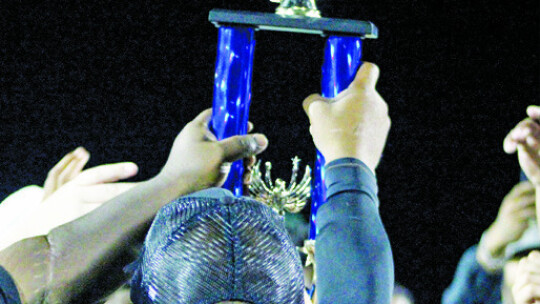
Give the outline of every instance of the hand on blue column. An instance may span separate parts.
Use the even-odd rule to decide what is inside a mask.
[[[388,106],[375,89],[379,74],[379,70],[377,66],[371,63],[365,62],[358,71],[353,81],[348,88],[333,98],[325,98],[317,94],[313,94],[304,100],[303,107],[310,120],[310,132],[317,148],[323,155],[328,163],[336,159],[348,157],[356,158],[362,161],[374,172],[377,166],[384,148],[391,123],[388,113]]]
[[[185,183],[186,177],[193,183],[194,187],[187,192],[192,192],[211,187],[221,186],[224,182],[227,176],[231,162],[245,158],[252,159],[252,156],[256,155],[264,151],[268,145],[268,140],[263,134],[254,134],[233,136],[217,142],[215,135],[208,129],[208,123],[212,114],[212,109],[207,109],[198,115],[194,120],[187,124],[176,138],[167,161],[159,176],[167,181],[173,186],[177,183]],[[180,175],[183,180],[178,179]]]

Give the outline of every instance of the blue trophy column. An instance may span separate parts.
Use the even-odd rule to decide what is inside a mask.
[[[330,36],[327,40],[324,53],[324,60],[322,68],[322,94],[324,97],[333,98],[348,87],[354,78],[357,71],[361,64],[361,50],[362,42],[360,38],[356,37],[346,37]],[[314,173],[314,177],[312,185],[310,226],[309,239],[315,239],[317,233],[316,222],[316,216],[318,208],[325,203],[326,194],[324,182],[324,169],[325,161],[323,156],[318,150]]]
[[[251,96],[251,90],[253,63],[255,45],[254,32],[252,28],[221,26],[219,30],[218,43],[218,51],[216,63],[213,97],[213,112],[211,122],[211,128],[218,140],[237,135],[243,135],[247,133],[247,126]],[[227,179],[223,187],[230,190],[237,196],[241,196],[243,188],[243,162],[240,160],[233,163]]]

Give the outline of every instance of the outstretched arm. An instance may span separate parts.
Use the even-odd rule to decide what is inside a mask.
[[[317,284],[317,295],[318,303],[389,303],[393,287],[394,273],[390,245],[378,212],[377,186],[374,172],[382,153],[390,126],[387,105],[375,89],[379,73],[378,67],[370,63],[364,63],[349,87],[333,99],[324,98],[319,95],[312,95],[304,101],[304,108],[310,120],[310,130],[315,144],[327,162],[325,181],[327,188],[327,202],[318,210],[317,221],[319,231],[316,242]]]
[[[54,229],[48,235],[24,240],[0,252],[0,264],[10,273],[18,287],[23,298],[23,303],[71,303],[79,301],[90,302],[117,288],[120,282],[111,277],[115,269],[123,266],[121,262],[129,252],[131,246],[144,235],[147,227],[160,207],[179,196],[209,187],[222,184],[227,174],[225,163],[260,153],[267,147],[267,139],[262,135],[235,136],[217,143],[207,126],[212,111],[206,110],[186,126],[175,140],[168,161],[157,176],[114,198],[83,217]],[[98,290],[100,294],[90,294],[88,290]]]

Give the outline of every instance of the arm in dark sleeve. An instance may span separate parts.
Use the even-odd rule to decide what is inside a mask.
[[[394,271],[392,255],[389,240],[381,221],[378,210],[377,186],[375,177],[365,164],[356,159],[345,158],[333,161],[326,166],[325,181],[327,188],[327,202],[319,208],[317,215],[318,234],[316,239],[317,295],[320,304],[335,303],[343,304],[350,303],[368,303],[373,304],[390,302],[394,281]]]
[[[19,304],[21,303],[17,289],[11,277],[4,268],[0,267],[0,304]]]
[[[473,246],[466,251],[459,262],[454,278],[450,286],[444,292],[442,300],[443,304],[459,304],[476,303],[493,304],[501,302],[501,295],[502,273],[491,274],[485,271],[477,261],[476,256],[477,246]]]

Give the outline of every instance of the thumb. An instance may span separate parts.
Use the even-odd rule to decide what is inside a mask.
[[[536,106],[532,105],[527,108],[527,113],[529,117],[535,120],[539,120],[540,118],[540,106]]]
[[[503,142],[503,148],[504,152],[508,154],[512,154],[516,152],[518,144],[518,143],[511,138],[510,135],[507,135]]]
[[[350,85],[363,88],[375,88],[377,82],[379,77],[380,72],[378,66],[372,63],[368,62],[364,62],[357,73],[354,80]]]
[[[314,117],[312,116],[317,116],[321,113],[328,113],[328,105],[333,101],[318,94],[312,94],[305,99],[302,104],[305,112],[311,122]],[[310,109],[311,106],[311,111]]]
[[[121,162],[123,163],[106,164],[87,169],[78,175],[73,181],[80,185],[89,185],[106,183],[113,182],[123,179],[129,178],[137,174],[138,170],[138,166],[134,163],[130,162]]]
[[[320,100],[324,100],[324,99],[321,95],[317,94],[311,94],[303,101],[302,105],[305,112],[308,117],[309,117],[309,108],[311,104],[315,102]]]
[[[231,162],[254,155],[258,154],[262,152],[266,149],[268,145],[268,141],[266,137],[262,134],[254,134],[250,135],[234,136],[223,140],[217,143],[223,148],[224,154],[224,162]]]

